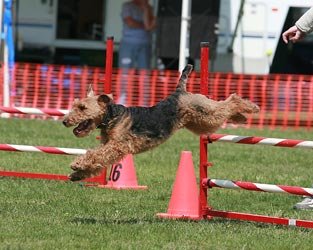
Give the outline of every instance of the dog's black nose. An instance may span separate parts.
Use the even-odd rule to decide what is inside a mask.
[[[62,122],[64,126],[67,126],[67,121],[66,120],[62,120],[64,121]]]

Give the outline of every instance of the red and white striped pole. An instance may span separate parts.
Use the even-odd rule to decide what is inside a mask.
[[[64,155],[82,155],[86,153],[86,149],[68,148],[55,147],[39,146],[20,145],[8,144],[0,144],[0,151],[23,152],[35,152],[51,154]],[[20,172],[16,171],[10,171],[0,170],[0,176],[12,177],[19,178],[44,179],[51,180],[58,180],[67,181],[68,177],[65,175],[52,174],[42,173]],[[85,179],[84,181],[97,183],[97,185],[106,185],[106,169],[104,169],[100,175],[90,178]]]
[[[249,182],[239,181],[226,180],[218,179],[203,179],[201,183],[207,187],[211,188],[215,187],[229,189],[241,189],[245,190],[262,192],[279,193],[283,193],[287,194],[298,195],[313,196],[313,188],[307,188],[296,186],[279,185],[269,184],[265,184]]]
[[[8,107],[0,106],[0,114],[2,111],[2,113],[21,114],[40,115],[58,116],[62,116],[66,115],[69,111],[68,110],[58,109],[41,108],[37,108],[19,107]]]
[[[57,147],[37,146],[22,145],[6,144],[0,144],[0,151],[22,152],[35,152],[53,154],[75,155],[82,155],[86,153],[86,149],[68,148]]]
[[[222,142],[236,143],[243,144],[264,145],[269,146],[285,147],[306,148],[313,148],[313,141],[297,140],[293,139],[271,138],[247,136],[231,135],[221,134],[212,134],[208,137],[211,141]]]

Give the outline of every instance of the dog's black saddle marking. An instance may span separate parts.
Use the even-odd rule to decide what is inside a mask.
[[[176,95],[172,95],[166,99],[160,102],[156,105],[152,107],[125,107],[122,105],[115,104],[111,104],[107,106],[107,112],[98,128],[108,130],[112,129],[120,120],[126,118],[129,114],[131,123],[130,131],[134,134],[140,136],[146,136],[152,139],[164,138],[168,138],[172,134],[174,126],[179,118],[178,93]]]
[[[152,107],[148,108],[140,107],[142,108],[130,107],[129,109],[133,122],[131,127],[131,131],[135,134],[148,136],[147,137],[156,139],[160,138],[168,138],[172,134],[174,126],[177,122],[179,118],[178,95],[177,93],[170,96],[166,99],[160,102],[156,105]]]

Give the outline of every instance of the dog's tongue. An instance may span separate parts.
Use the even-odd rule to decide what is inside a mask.
[[[73,131],[74,134],[77,135],[81,133],[86,127],[88,124],[88,120],[85,121],[80,123]]]
[[[84,121],[79,124],[78,125],[76,128],[74,128],[73,132],[75,135],[80,134],[85,127],[88,122],[89,121]]]

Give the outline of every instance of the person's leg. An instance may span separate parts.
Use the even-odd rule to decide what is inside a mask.
[[[120,44],[119,51],[119,68],[121,68],[122,69],[121,82],[120,96],[116,102],[120,104],[125,105],[126,103],[127,83],[128,76],[128,72],[130,68],[134,68],[136,59],[136,49],[134,45],[127,43],[126,43],[122,41]]]
[[[122,68],[128,69],[130,68],[134,68],[135,59],[135,49],[134,45],[127,43],[122,41],[120,44],[119,51],[119,67]]]
[[[137,50],[137,65],[138,69],[150,69],[151,61],[151,46],[148,44],[144,45],[140,45]]]
[[[137,64],[138,68],[142,70],[146,69],[150,69],[151,61],[151,47],[148,43],[147,45],[143,45],[138,48],[137,60]],[[150,80],[148,75],[145,75],[144,80],[143,99],[143,106],[149,106]]]

